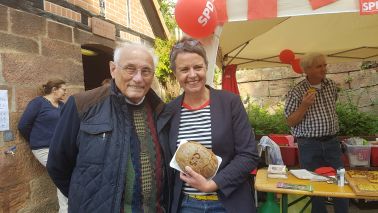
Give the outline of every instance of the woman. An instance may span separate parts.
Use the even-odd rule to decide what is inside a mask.
[[[240,97],[228,92],[216,90],[206,85],[206,75],[208,62],[204,48],[197,40],[185,38],[175,44],[170,53],[171,68],[184,93],[168,104],[159,118],[158,129],[161,138],[169,141],[170,151],[174,154],[181,140],[192,140],[197,141],[213,151],[217,155],[223,159],[217,174],[213,178],[208,180],[187,166],[185,174],[176,171],[173,175],[174,185],[171,208],[171,212],[256,212],[252,195],[249,177],[249,172],[257,167],[258,161],[257,148],[252,130],[245,110],[241,102]]]
[[[56,125],[58,121],[63,104],[63,101],[66,94],[66,88],[65,81],[58,79],[50,80],[42,86],[41,91],[42,95],[37,97],[30,101],[23,114],[18,124],[18,128],[22,136],[27,140],[28,140],[33,154],[42,165],[46,167],[48,157],[50,141],[53,135]],[[67,199],[58,189],[58,198],[60,207],[59,212],[67,212]]]

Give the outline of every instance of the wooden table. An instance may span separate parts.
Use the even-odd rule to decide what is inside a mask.
[[[258,169],[255,180],[255,189],[258,191],[268,192],[272,192],[282,194],[282,206],[281,204],[282,213],[287,213],[289,205],[287,195],[290,194],[300,195],[315,196],[329,197],[348,198],[378,200],[378,197],[362,196],[356,195],[353,191],[350,186],[346,185],[342,187],[340,187],[335,184],[329,184],[325,182],[314,182],[314,181],[298,179],[289,172],[288,179],[275,179],[267,177],[267,169]],[[288,189],[279,188],[275,187],[278,182],[290,183],[295,184],[312,184],[313,188],[313,192],[304,191]]]

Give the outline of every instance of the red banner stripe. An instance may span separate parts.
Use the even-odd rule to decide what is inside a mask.
[[[314,10],[327,5],[332,3],[336,1],[337,0],[309,0],[312,8]]]
[[[228,21],[227,8],[226,0],[215,0],[214,3],[217,13],[217,15],[218,23],[222,23],[222,24]]]
[[[251,20],[257,19],[272,18],[277,17],[277,0],[248,0],[248,19]]]

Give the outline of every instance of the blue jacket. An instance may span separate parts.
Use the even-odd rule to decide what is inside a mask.
[[[31,149],[36,150],[36,149],[47,148],[49,147],[51,138],[53,135],[56,126],[60,116],[61,109],[63,106],[63,102],[59,102],[59,107],[57,108],[52,105],[48,100],[41,96],[39,96],[30,101],[25,110],[19,121],[18,128],[21,134],[25,139],[29,141]]]
[[[246,112],[239,97],[229,92],[217,90],[210,88],[210,94],[211,119],[212,139],[212,151],[223,159],[218,171],[213,179],[220,189],[217,192],[221,201],[228,213],[250,212],[257,212],[253,200],[249,173],[257,167],[259,158],[252,128],[248,121],[248,117]],[[163,113],[159,116],[158,127],[158,133],[161,138],[165,137],[165,140],[169,140],[169,151],[167,153],[172,157],[176,150],[181,108],[184,94],[180,96],[168,104],[166,106]],[[174,180],[174,187],[172,193],[171,208],[170,212],[177,213],[182,199],[182,190],[183,182],[179,177],[179,172],[174,171],[169,178]]]
[[[124,95],[116,92],[116,88],[113,81],[111,86],[107,85],[85,92],[70,97],[62,111],[62,115],[52,140],[47,166],[48,171],[52,179],[57,186],[68,198],[69,212],[80,213],[92,213],[97,212],[101,213],[112,212],[120,213],[121,203],[127,169],[126,166],[129,153],[129,142],[135,140],[131,134],[132,128],[127,106]],[[156,117],[159,112],[163,108],[163,104],[156,94],[151,90],[147,93],[145,101],[150,103]],[[166,149],[162,146],[163,154]],[[167,208],[168,203],[162,204]]]

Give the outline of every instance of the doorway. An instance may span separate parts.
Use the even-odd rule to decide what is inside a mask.
[[[84,84],[85,90],[90,90],[100,86],[105,79],[110,79],[111,77],[109,67],[109,61],[112,61],[113,49],[102,45],[96,44],[87,44],[81,46],[82,50],[82,59],[84,74]]]

